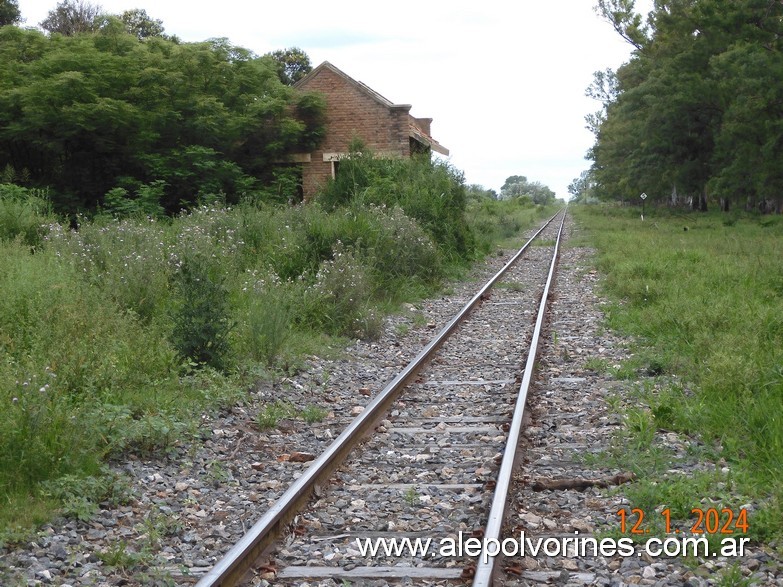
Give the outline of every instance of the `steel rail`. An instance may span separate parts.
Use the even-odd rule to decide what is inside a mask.
[[[350,451],[369,430],[382,419],[403,388],[429,359],[497,281],[519,258],[533,241],[563,210],[551,217],[519,250],[439,332],[419,353],[365,408],[290,487],[208,573],[201,578],[196,587],[219,587],[237,585],[268,546],[274,542],[285,526],[307,502],[316,487],[326,482],[331,474],[342,462]]]
[[[527,357],[526,363],[501,465],[487,523],[484,532],[484,544],[492,540],[499,544],[512,473],[516,464],[517,452],[528,391],[534,374],[539,339],[543,328],[550,290],[553,280],[559,253],[559,248],[566,215],[565,212],[560,224],[547,279],[541,298],[538,314]],[[476,567],[472,587],[488,587],[492,584],[495,558],[498,553],[491,556],[483,552]]]

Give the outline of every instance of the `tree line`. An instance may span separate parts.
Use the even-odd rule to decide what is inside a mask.
[[[603,103],[600,111],[587,117],[588,126],[595,134],[595,144],[587,155],[593,162],[591,169],[573,182],[568,190],[575,196],[623,200],[636,199],[644,191],[652,201],[691,205],[695,209],[706,210],[710,202],[726,210],[733,206],[781,212],[783,208],[783,79],[783,3],[775,0],[656,0],[646,19],[635,11],[634,0],[599,0],[596,9],[634,49],[630,60],[616,70],[597,72],[587,94]]]
[[[508,176],[501,188],[500,193],[501,199],[520,198],[528,198],[533,204],[545,205],[554,203],[556,194],[550,188],[539,181],[530,181],[526,176],[516,175]]]
[[[324,102],[318,95],[296,92],[289,85],[310,70],[309,58],[296,48],[259,56],[222,38],[187,44],[165,33],[162,23],[138,9],[118,15],[108,15],[81,0],[64,0],[40,24],[45,31],[18,27],[21,17],[14,1],[4,0],[0,13],[0,67],[0,182],[46,189],[57,211],[72,213],[104,205],[108,194],[111,202],[154,200],[168,213],[214,197],[233,203],[244,194],[254,193],[270,199],[290,198],[297,187],[282,163],[293,153],[311,151],[324,133]]]

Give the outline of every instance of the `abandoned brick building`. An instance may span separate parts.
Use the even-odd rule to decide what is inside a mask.
[[[328,62],[323,62],[295,84],[297,89],[322,93],[326,102],[326,133],[319,149],[311,153],[301,154],[295,158],[302,167],[302,188],[305,201],[311,199],[322,185],[335,176],[340,160],[348,155],[351,140],[358,139],[377,156],[388,157],[409,157],[415,153],[425,153],[434,151],[448,156],[449,151],[430,136],[431,118],[416,118],[410,115],[411,104],[394,104],[364,84],[355,80]]]

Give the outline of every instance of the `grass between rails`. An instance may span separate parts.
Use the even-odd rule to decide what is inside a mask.
[[[297,371],[307,355],[335,353],[348,337],[372,338],[379,334],[384,313],[437,290],[446,279],[462,273],[473,260],[493,250],[497,241],[533,224],[550,211],[516,202],[463,202],[452,226],[432,231],[416,217],[431,218],[425,191],[409,213],[400,206],[347,201],[329,211],[316,204],[291,208],[246,202],[234,208],[205,206],[173,219],[128,218],[119,220],[103,215],[83,221],[76,232],[50,214],[45,199],[16,186],[0,186],[0,376],[0,542],[17,540],[57,512],[86,520],[100,503],[121,503],[129,498],[129,489],[106,465],[129,454],[163,455],[178,442],[199,437],[199,416],[247,399],[246,390],[260,378]],[[258,426],[292,415],[309,423],[325,417],[316,406],[290,406],[283,397],[259,414]],[[443,172],[439,172],[435,206],[442,206]],[[459,194],[459,180],[450,185]]]
[[[692,521],[691,508],[726,507],[735,509],[752,503],[749,534],[760,541],[783,538],[783,380],[783,260],[780,245],[783,240],[783,218],[716,214],[686,215],[655,211],[642,223],[636,211],[614,207],[572,207],[577,220],[590,231],[586,239],[598,249],[597,265],[604,275],[604,290],[614,301],[605,312],[608,326],[636,339],[635,356],[625,364],[612,368],[617,378],[636,378],[639,373],[654,377],[639,386],[636,404],[626,408],[622,463],[635,469],[641,478],[625,491],[633,505],[650,513],[668,506],[679,519]],[[685,476],[666,476],[674,455],[653,440],[668,430],[701,439],[702,445],[690,459],[719,462],[718,468]],[[590,368],[611,369],[596,359]]]

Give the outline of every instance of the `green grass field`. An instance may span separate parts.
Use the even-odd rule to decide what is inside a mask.
[[[704,498],[716,500],[731,508],[753,504],[749,534],[760,541],[783,537],[783,288],[783,216],[711,214],[683,214],[651,209],[642,223],[638,210],[604,206],[574,206],[571,211],[587,231],[583,242],[597,249],[596,265],[604,275],[604,292],[613,302],[606,312],[607,326],[634,339],[634,356],[622,371],[645,374],[647,382],[638,389],[637,405],[626,409],[628,442],[625,463],[635,463],[640,478],[627,492],[636,507],[654,508],[673,504],[681,515],[687,517],[692,507],[704,507]],[[672,481],[665,476],[668,460],[651,441],[656,431],[669,430],[699,439],[702,453],[690,457],[721,463],[714,471]]]

